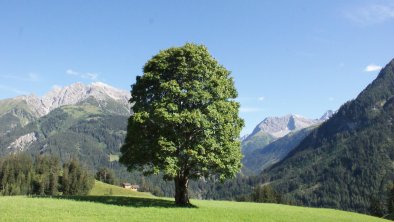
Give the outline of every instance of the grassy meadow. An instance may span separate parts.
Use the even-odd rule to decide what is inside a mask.
[[[147,193],[142,193],[130,191],[122,188],[97,182],[90,196],[58,197],[37,197],[15,196],[0,197],[0,221],[119,221],[219,221],[253,221],[266,222],[294,221],[311,222],[352,221],[356,222],[369,221],[387,221],[382,219],[360,214],[328,209],[307,208],[274,204],[244,203],[225,201],[191,200],[195,207],[185,208],[180,208],[175,206],[172,199],[164,198],[157,198]],[[112,189],[112,195],[107,194],[108,189]]]
[[[125,189],[121,187],[107,184],[100,181],[95,181],[95,184],[93,188],[89,193],[89,195],[94,196],[121,196],[140,197],[154,197],[151,193],[145,192],[140,192],[132,191],[128,189]]]

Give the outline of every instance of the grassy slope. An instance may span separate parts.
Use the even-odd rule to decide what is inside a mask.
[[[272,204],[242,203],[223,201],[210,201],[192,200],[196,208],[175,208],[172,201],[164,199],[144,198],[123,197],[95,197],[93,196],[81,198],[85,200],[80,200],[48,198],[32,198],[19,196],[17,197],[0,197],[0,215],[1,221],[291,221],[317,221],[321,222],[328,221],[386,221],[384,220],[364,215],[334,210],[305,208]],[[124,206],[113,205],[119,203],[117,198],[127,200],[123,203]],[[102,201],[106,198],[108,201]]]
[[[99,181],[95,181],[95,183],[94,188],[90,191],[89,195],[100,196],[111,195],[118,196],[122,196],[141,197],[155,197],[149,193],[143,192],[137,192],[117,186],[106,184]]]

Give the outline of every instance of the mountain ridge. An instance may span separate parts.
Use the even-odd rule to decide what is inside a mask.
[[[267,117],[255,127],[254,132],[241,141],[242,150],[244,157],[242,160],[243,166],[255,173],[258,173],[281,160],[293,149],[298,145],[300,141],[306,137],[311,131],[315,127],[330,118],[334,111],[328,110],[319,119],[308,119],[300,115],[294,114],[290,114],[280,117]]]
[[[130,98],[130,93],[116,88],[104,83],[100,82],[95,82],[86,85],[82,83],[78,82],[64,87],[55,87],[51,90],[41,97],[39,97],[33,94],[29,95],[24,95],[12,98],[10,99],[25,101],[30,108],[31,108],[33,113],[40,117],[46,115],[51,111],[59,107],[66,105],[74,105],[87,99],[90,97],[92,97],[99,101],[107,100],[108,99],[112,99],[121,103],[127,105]]]
[[[284,116],[279,116],[267,117],[256,126],[252,133],[247,136],[250,137],[254,135],[260,131],[264,132],[270,135],[275,138],[280,138],[293,131],[299,130],[317,124],[324,122],[332,116],[334,112],[331,110],[327,110],[321,117],[317,119],[309,119],[300,115],[296,114],[288,114]]]
[[[355,99],[343,104],[339,110],[327,121],[314,130],[295,148],[283,159],[264,171],[262,175],[265,180],[297,204],[312,206],[326,207],[357,211],[367,213],[372,197],[383,199],[388,184],[394,180],[394,169],[393,165],[394,153],[393,147],[394,127],[394,59],[381,70],[381,71],[375,80],[366,87]]]

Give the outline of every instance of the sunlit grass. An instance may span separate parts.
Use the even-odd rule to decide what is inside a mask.
[[[138,192],[127,189],[117,186],[106,184],[102,182],[98,181],[95,181],[95,184],[93,188],[90,192],[89,195],[102,196],[112,196],[110,195],[117,196],[121,196],[140,197],[155,197],[151,194],[146,192]]]
[[[0,221],[115,221],[214,221],[258,221],[262,222],[267,221],[300,221],[304,222],[349,221],[359,222],[366,221],[386,221],[381,219],[360,214],[328,209],[323,209],[307,208],[273,204],[244,203],[225,201],[215,201],[191,200],[195,207],[187,208],[180,208],[175,206],[173,201],[169,199],[113,196],[60,197],[56,198],[28,197],[19,196],[15,197],[0,197]]]

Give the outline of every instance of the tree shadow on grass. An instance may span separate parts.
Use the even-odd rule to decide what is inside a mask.
[[[166,200],[164,199],[148,198],[130,197],[120,196],[33,196],[36,198],[47,198],[62,199],[80,201],[101,203],[105,204],[122,206],[137,207],[149,207],[172,208],[198,208],[194,205],[190,204],[187,206],[183,207],[175,205],[174,201]]]

